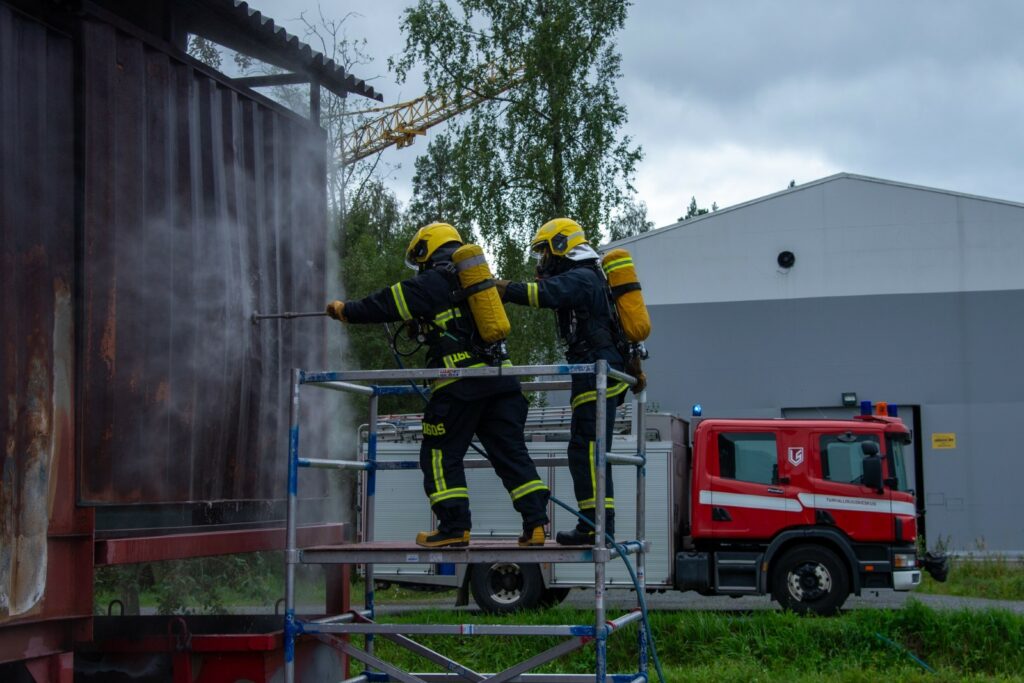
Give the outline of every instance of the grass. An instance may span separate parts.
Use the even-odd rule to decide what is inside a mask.
[[[937,582],[925,573],[920,587],[916,590],[923,593],[1007,600],[1024,600],[1024,563],[1003,558],[983,559],[967,559],[952,560],[948,580],[943,583]]]
[[[1005,611],[937,611],[913,601],[904,610],[856,610],[831,618],[801,618],[789,613],[771,611],[740,614],[697,612],[653,612],[652,622],[662,661],[669,681],[874,681],[883,679],[899,681],[1020,680],[1024,667],[1024,617]],[[497,648],[493,638],[436,636],[417,639],[479,671],[497,671],[559,642],[554,638],[501,638]],[[485,617],[465,613],[428,611],[388,618],[389,622],[424,623],[588,623],[591,617],[587,612],[559,608],[507,618]],[[621,673],[635,670],[634,626],[613,637],[609,645],[609,671]],[[537,671],[556,672],[585,672],[593,670],[593,648],[588,646]],[[431,671],[429,664],[387,642],[377,641],[378,652],[387,660],[407,670]],[[906,655],[909,650],[937,670],[930,674]],[[884,642],[876,634],[882,635],[898,644],[896,648]]]
[[[185,611],[195,613],[229,613],[238,608],[262,607],[268,610],[273,609],[278,598],[284,595],[283,570],[277,571],[276,564],[269,572],[264,565],[256,582],[261,589],[255,591],[230,576],[219,576],[197,588],[195,581],[180,581],[182,577],[189,578],[198,573],[198,563],[194,561],[176,561],[172,570],[184,589],[174,591],[174,601],[168,602],[166,588],[153,580],[142,582],[136,581],[140,607],[174,612]],[[392,585],[385,589],[376,589],[377,604],[426,603],[453,605],[455,598],[454,590],[436,591],[415,590]],[[299,567],[296,577],[296,603],[300,606],[312,606],[325,604],[326,587],[322,571],[314,567]],[[122,599],[123,584],[137,578],[134,574],[105,571],[105,576],[95,584],[94,612],[105,615],[112,600]],[[351,588],[352,604],[362,604],[364,584],[361,578],[355,578]],[[215,589],[215,600],[208,594]]]

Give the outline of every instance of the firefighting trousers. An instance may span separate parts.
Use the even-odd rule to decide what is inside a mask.
[[[424,488],[439,523],[439,530],[446,533],[471,529],[469,494],[463,464],[463,460],[474,435],[478,437],[489,460],[511,497],[513,506],[522,516],[525,530],[548,523],[547,508],[550,491],[541,479],[528,453],[524,438],[524,427],[529,405],[521,392],[515,391],[484,397],[469,401],[441,392],[431,397],[424,414],[420,463],[424,476]]]
[[[596,504],[596,475],[595,458],[596,416],[596,390],[582,390],[575,386],[571,398],[572,414],[569,444],[567,450],[570,472],[579,509],[584,516],[593,521]],[[625,383],[612,381],[608,388],[604,445],[606,454],[612,441],[616,408],[623,403],[625,391],[629,387]],[[605,464],[605,502],[608,533],[614,533],[614,489],[611,464]],[[592,531],[591,527],[580,521],[577,526],[581,531]]]

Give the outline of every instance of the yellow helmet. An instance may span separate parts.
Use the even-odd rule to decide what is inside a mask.
[[[433,223],[420,228],[412,238],[406,252],[405,264],[416,271],[424,264],[428,262],[437,249],[452,242],[464,243],[457,230],[447,223]]]
[[[536,233],[531,243],[531,251],[536,252],[547,250],[553,255],[563,257],[572,249],[582,244],[586,244],[587,240],[583,229],[574,220],[567,218],[556,218],[544,224]]]

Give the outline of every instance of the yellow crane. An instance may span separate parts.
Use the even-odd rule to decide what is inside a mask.
[[[343,136],[342,149],[344,161],[350,163],[365,158],[394,145],[400,148],[412,145],[417,135],[424,135],[428,129],[510,89],[522,80],[524,71],[522,66],[504,73],[491,64],[483,69],[479,87],[467,87],[459,97],[454,97],[443,91],[428,93],[412,100],[388,106],[354,112],[350,114],[375,113],[379,115],[365,122]]]

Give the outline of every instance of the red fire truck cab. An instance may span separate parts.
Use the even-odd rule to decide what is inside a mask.
[[[835,613],[850,594],[873,588],[908,590],[920,583],[922,567],[944,580],[944,558],[918,558],[915,496],[907,480],[903,449],[911,434],[899,418],[887,416],[884,406],[878,414],[860,415],[851,420],[738,419],[693,419],[690,445],[676,472],[677,551],[675,558],[675,588],[708,594],[733,595],[769,594],[783,606],[798,612]]]

